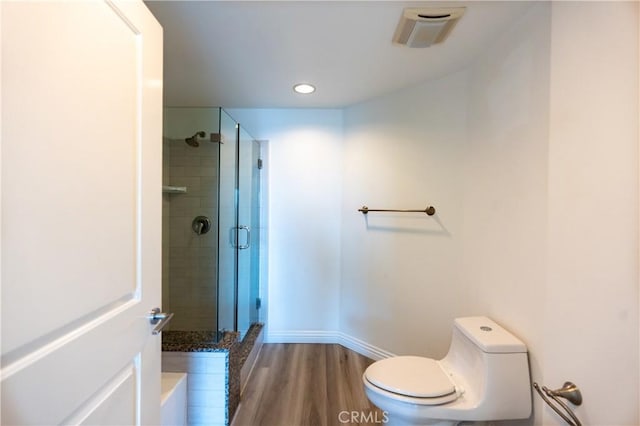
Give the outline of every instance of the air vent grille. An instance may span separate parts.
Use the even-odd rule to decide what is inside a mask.
[[[414,48],[427,47],[444,41],[465,11],[465,7],[459,7],[455,8],[409,8],[404,10],[393,38],[394,43]]]

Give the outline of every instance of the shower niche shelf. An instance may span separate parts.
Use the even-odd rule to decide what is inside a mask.
[[[187,192],[187,187],[183,186],[177,186],[163,185],[162,190],[163,193],[174,194],[188,193]]]

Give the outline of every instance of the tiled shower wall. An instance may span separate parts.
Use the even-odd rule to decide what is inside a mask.
[[[228,425],[230,421],[229,404],[229,351],[216,351],[212,352],[162,352],[162,370],[169,372],[184,372],[188,374],[187,387],[187,409],[188,425],[193,426],[219,426]]]
[[[209,141],[209,133],[217,133],[217,112],[213,123],[211,117],[212,113],[199,109],[168,109],[165,115],[164,185],[186,187],[187,193],[169,194],[165,193],[163,197],[163,243],[164,247],[163,288],[163,305],[175,314],[170,326],[171,330],[217,330],[216,320],[217,312],[217,286],[218,204],[218,173],[219,145]],[[211,222],[211,231],[199,236],[192,230],[192,220],[198,216],[207,216]],[[192,136],[196,131],[205,131],[208,136],[200,139],[199,147],[191,147],[184,142],[184,138]],[[194,116],[200,119],[193,122]],[[189,122],[183,118],[188,116]]]

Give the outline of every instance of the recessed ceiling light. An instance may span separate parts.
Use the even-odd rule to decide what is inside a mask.
[[[293,90],[297,93],[304,94],[308,94],[313,93],[316,89],[313,85],[305,83],[301,83],[294,85]]]

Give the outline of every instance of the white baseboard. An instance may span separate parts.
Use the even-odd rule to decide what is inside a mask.
[[[330,331],[309,330],[279,331],[274,331],[268,330],[264,343],[322,343],[327,344],[338,343],[336,337],[336,332]]]
[[[395,354],[370,344],[354,337],[341,332],[333,331],[305,330],[297,330],[293,331],[288,330],[284,331],[268,331],[264,343],[308,343],[331,344],[339,344],[360,354],[374,360],[379,360],[395,356]]]
[[[354,337],[338,331],[338,343],[343,346],[374,360],[379,360],[396,356],[394,353],[388,351],[370,344]]]

